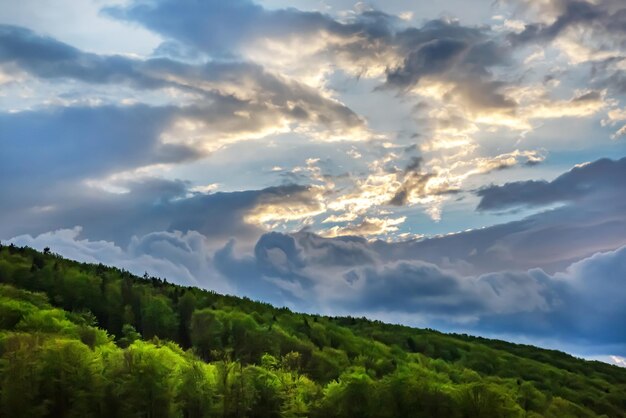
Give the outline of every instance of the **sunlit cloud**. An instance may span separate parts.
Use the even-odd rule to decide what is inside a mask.
[[[391,232],[395,232],[399,230],[398,225],[403,224],[407,217],[393,218],[375,218],[365,217],[359,224],[351,224],[344,226],[335,226],[327,230],[322,231],[320,235],[327,237],[334,237],[346,235],[360,236],[385,235]]]
[[[325,204],[321,196],[323,188],[316,186],[312,186],[307,189],[293,193],[270,196],[263,197],[244,217],[245,221],[252,224],[261,225],[271,229],[291,221],[304,221],[325,211]]]

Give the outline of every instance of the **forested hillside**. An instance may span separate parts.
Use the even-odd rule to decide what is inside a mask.
[[[117,268],[73,262],[50,253],[4,245],[0,250],[0,407],[1,417],[444,417],[626,417],[626,370],[607,364],[580,360],[559,352],[461,335],[452,335],[348,317],[341,318],[301,314],[242,298],[220,295],[210,291],[174,285],[154,277],[140,278]]]

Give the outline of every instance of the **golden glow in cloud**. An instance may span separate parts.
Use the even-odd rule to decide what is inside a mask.
[[[302,221],[325,212],[326,208],[322,196],[323,188],[318,186],[311,186],[309,189],[294,193],[290,195],[282,195],[264,198],[251,210],[244,217],[244,221],[248,223],[262,226],[272,229],[287,222],[296,221]]]
[[[329,237],[333,237],[349,235],[364,236],[381,235],[385,235],[399,230],[398,225],[403,224],[407,217],[391,218],[375,218],[365,217],[361,223],[344,226],[335,226],[326,230],[322,230],[320,233],[321,236]]]

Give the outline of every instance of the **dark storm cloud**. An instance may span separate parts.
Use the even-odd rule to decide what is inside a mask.
[[[332,239],[326,239],[312,233],[303,231],[296,234],[292,235],[292,239],[297,243],[296,248],[301,248],[303,251],[298,253],[303,261],[303,265],[310,264],[318,264],[325,265],[329,267],[341,267],[357,265],[361,264],[366,265],[373,263],[376,258],[376,254],[366,245],[368,241],[362,237],[350,236],[337,237]]]
[[[491,186],[480,190],[476,193],[481,199],[478,206],[478,210],[500,210],[518,206],[540,206],[563,202],[569,202],[608,193],[614,194],[618,192],[621,197],[626,189],[626,185],[623,180],[626,176],[626,158],[618,160],[603,159],[585,165],[576,167],[552,181],[529,181],[508,183],[501,186]]]
[[[524,272],[500,272],[477,276],[461,276],[453,272],[444,270],[435,265],[417,261],[391,263],[375,268],[355,268],[356,279],[353,285],[356,297],[345,296],[349,307],[358,311],[391,312],[406,314],[411,313],[437,317],[443,322],[462,322],[464,318],[478,318],[484,315],[500,315],[512,312],[545,311],[554,303],[558,297],[550,282],[551,278],[539,270]]]
[[[463,298],[470,297],[461,288],[459,279],[453,275],[442,271],[437,266],[425,263],[401,262],[396,264],[386,265],[380,267],[356,268],[345,274],[353,277],[353,285],[362,285],[359,295],[350,305],[353,310],[364,311],[393,310],[397,312],[407,312],[437,314],[444,312],[451,314],[466,313],[476,301],[459,301],[459,295]]]

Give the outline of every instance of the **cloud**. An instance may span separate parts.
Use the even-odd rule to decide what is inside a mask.
[[[78,181],[54,185],[53,179],[43,179],[37,184],[44,192],[32,193],[29,183],[13,176],[13,185],[7,181],[7,188],[15,186],[15,191],[8,189],[15,200],[1,201],[0,206],[5,218],[12,221],[0,223],[0,237],[6,238],[20,234],[34,235],[61,228],[71,228],[75,225],[81,225],[83,236],[90,239],[104,239],[123,246],[127,245],[133,235],[143,236],[155,231],[196,231],[206,236],[213,245],[221,247],[226,239],[237,238],[240,243],[252,245],[266,229],[262,219],[257,219],[264,211],[271,214],[273,223],[280,224],[298,220],[290,209],[300,207],[306,210],[307,205],[317,205],[316,191],[305,186],[289,185],[237,192],[225,192],[207,193],[194,191],[190,183],[179,180],[172,180],[140,174],[127,177],[114,178],[104,184]],[[44,186],[47,180],[51,182],[49,187]]]
[[[552,0],[539,2],[517,0],[531,16],[534,22],[526,24],[523,31],[509,34],[509,39],[517,46],[531,43],[550,44],[559,49],[571,64],[577,65],[585,63],[592,63],[591,74],[593,84],[602,88],[609,88],[616,93],[624,93],[623,63],[626,58],[626,8],[623,2],[616,0],[590,1],[584,0]]]
[[[626,254],[626,249],[623,247],[614,251],[599,253],[575,263],[562,272],[549,276],[549,284],[558,297],[545,312],[533,311],[499,316],[493,315],[483,318],[475,327],[487,331],[503,332],[507,325],[521,334],[533,334],[538,336],[566,340],[583,345],[602,345],[619,347],[618,355],[624,355],[625,349],[626,333],[617,325],[624,314],[622,301],[625,296],[623,282]]]
[[[304,233],[289,236],[274,233],[263,237],[257,244],[254,258],[246,259],[246,277],[255,276],[259,287],[277,285],[285,294],[287,303],[302,309],[336,313],[362,313],[373,316],[412,318],[413,323],[436,324],[442,328],[487,333],[503,333],[549,337],[572,343],[619,345],[622,355],[626,350],[626,333],[615,330],[615,325],[626,312],[620,302],[626,296],[621,290],[626,269],[626,247],[594,255],[570,265],[561,272],[549,274],[540,269],[495,272],[469,276],[420,260],[385,261],[365,241],[325,239]],[[230,270],[220,269],[225,275],[234,271]],[[298,289],[289,295],[288,289]],[[333,254],[331,260],[323,255]]]
[[[511,38],[516,42],[525,43],[523,42],[551,41],[569,29],[580,26],[603,32],[622,39],[626,36],[626,17],[624,5],[618,0],[607,0],[600,2],[594,2],[583,0],[553,0],[535,3],[526,0],[520,2],[539,9],[537,11],[546,13],[547,16],[553,16],[553,20],[548,23],[534,23],[526,25],[523,31],[517,34],[512,34]]]
[[[292,38],[309,39],[321,38],[322,44],[345,47],[347,51],[357,52],[363,40],[384,40],[403,22],[401,18],[373,9],[357,10],[341,22],[327,14],[299,10],[295,8],[269,9],[249,0],[237,0],[226,3],[211,0],[200,3],[187,0],[178,2],[170,0],[160,0],[148,3],[138,1],[122,6],[104,8],[105,13],[115,18],[139,23],[154,31],[210,54],[215,57],[235,57],[246,45],[257,40],[268,40],[289,43]],[[305,50],[311,46],[302,45]]]
[[[378,317],[411,317],[410,323],[425,323],[447,329],[482,333],[532,336],[574,345],[581,344],[597,348],[602,354],[602,346],[618,347],[617,356],[626,354],[626,333],[616,326],[626,313],[622,302],[625,297],[623,282],[626,272],[626,247],[593,255],[570,265],[561,272],[549,274],[540,269],[496,272],[469,276],[420,260],[384,261],[367,242],[357,238],[324,239],[308,233],[288,234],[269,233],[259,238],[252,255],[236,256],[233,241],[213,253],[206,244],[206,237],[196,232],[157,232],[133,238],[126,249],[105,241],[92,241],[79,238],[81,228],[46,233],[35,237],[24,235],[10,239],[12,243],[42,248],[47,245],[54,251],[81,261],[111,263],[139,274],[144,270],[183,284],[192,284],[259,298],[305,310],[313,310],[333,314],[355,313]]]
[[[242,44],[254,38],[264,36],[272,38],[278,38],[304,32],[313,33],[337,23],[318,13],[302,12],[295,9],[286,9],[273,11],[267,10],[249,0],[236,0],[225,2],[214,0],[199,2],[189,0],[179,1],[161,0],[148,3],[144,2],[135,2],[125,6],[108,7],[104,12],[118,19],[140,22],[148,28],[217,56],[233,56]]]
[[[389,204],[397,206],[405,205],[409,201],[411,194],[424,194],[428,182],[434,175],[430,173],[421,173],[422,158],[418,157],[413,157],[405,169],[403,175],[402,184],[396,191],[394,195],[389,202]]]
[[[448,321],[454,323],[462,323],[474,320],[484,315],[494,315],[532,311],[546,311],[549,307],[549,301],[554,297],[545,282],[546,277],[540,271],[491,273],[487,275],[475,277],[463,277],[432,264],[416,261],[404,261],[375,267],[355,268],[346,273],[346,277],[352,277],[353,296],[341,295],[348,298],[348,308],[361,312],[366,311],[424,315],[438,321]]]
[[[178,163],[199,158],[199,153],[193,148],[180,144],[166,144],[159,141],[159,134],[172,118],[172,109],[139,105],[131,107],[66,108],[8,114],[0,112],[0,146],[4,150],[0,155],[0,193],[12,198],[2,200],[0,205],[8,216],[9,209],[20,211],[36,207],[45,207],[63,202],[59,197],[69,195],[72,202],[82,190],[81,182],[90,179],[106,177],[115,173],[152,165]]]
[[[167,129],[162,129],[166,141],[192,145],[204,151],[239,140],[262,137],[274,133],[287,132],[297,128],[298,132],[322,139],[361,139],[369,135],[362,119],[346,106],[303,84],[266,71],[260,65],[244,62],[208,62],[201,64],[189,64],[164,58],[142,60],[119,56],[106,56],[83,52],[66,44],[19,27],[0,25],[0,62],[9,70],[24,71],[42,79],[55,79],[76,80],[92,85],[111,84],[118,86],[125,84],[135,89],[172,91],[183,98],[170,107],[173,119]]]
[[[0,63],[9,68],[13,66],[42,78],[71,78],[91,83],[109,83],[132,82],[138,87],[149,88],[163,87],[166,83],[142,71],[142,61],[121,56],[103,56],[91,53],[86,53],[66,44],[49,37],[39,35],[29,29],[21,27],[8,25],[0,25]]]
[[[386,73],[387,84],[403,88],[416,83],[421,76],[439,74],[446,79],[450,75],[460,83],[463,77],[480,85],[467,84],[458,89],[468,97],[486,106],[512,106],[497,91],[501,84],[488,81],[490,66],[507,64],[509,54],[505,46],[490,37],[487,30],[460,26],[457,22],[438,20],[429,22],[420,28],[406,28],[406,23],[400,18],[377,10],[363,9],[349,14],[343,22],[320,12],[306,12],[292,8],[271,10],[249,0],[239,0],[226,3],[215,1],[204,2],[160,0],[151,3],[135,2],[128,5],[105,9],[106,13],[116,18],[137,22],[154,31],[205,52],[214,57],[247,57],[267,59],[269,65],[274,60],[299,67],[298,61],[310,62],[308,58],[329,60],[349,73],[377,77]],[[266,55],[259,51],[270,50]]]
[[[246,222],[259,225],[265,225],[270,228],[278,226],[285,222],[303,220],[308,219],[325,212],[325,205],[321,195],[322,189],[315,186],[307,188],[302,187],[294,193],[285,196],[277,195],[267,195],[260,199],[256,207],[247,214],[245,218]]]
[[[511,65],[510,51],[486,30],[461,26],[457,23],[440,20],[429,22],[420,29],[407,30],[398,34],[398,41],[405,55],[404,62],[400,66],[387,71],[386,85],[408,90],[415,88],[423,78],[443,80],[453,86],[447,94],[459,96],[474,108],[503,109],[512,109],[516,104],[505,96],[501,91],[505,83],[493,80],[492,67]]]
[[[539,267],[551,274],[564,269],[573,262],[592,255],[597,252],[606,252],[626,244],[626,224],[624,190],[619,183],[624,174],[620,172],[623,161],[600,160],[593,163],[574,168],[551,183],[537,182],[539,190],[538,195],[526,200],[537,206],[551,205],[560,201],[564,203],[559,207],[530,215],[520,220],[478,229],[425,239],[393,242],[377,241],[356,241],[351,245],[362,247],[384,263],[418,259],[422,261],[444,267],[461,275],[480,275],[494,271],[511,269],[526,270]],[[335,222],[354,222],[332,228],[323,234],[330,236],[348,233],[358,233],[361,226],[369,230],[374,226],[357,219],[334,219]],[[293,234],[294,239],[315,242],[316,248],[326,248],[332,252],[334,240],[317,237],[312,233]],[[497,210],[510,209],[508,196]],[[376,226],[395,226],[386,224],[383,217]],[[527,183],[521,182],[520,187],[526,187]]]
[[[365,217],[359,224],[351,224],[344,226],[335,226],[327,230],[322,231],[321,235],[327,237],[333,237],[347,235],[358,236],[385,235],[391,232],[395,232],[399,230],[398,225],[403,224],[407,217],[391,218],[375,218]]]
[[[83,172],[93,177],[140,166],[162,163],[177,162],[199,157],[194,149],[181,145],[160,143],[158,137],[161,131],[166,127],[173,117],[171,108],[156,108],[140,105],[130,107],[110,107],[88,108],[75,107],[8,114],[0,112],[0,118],[3,128],[0,135],[3,150],[0,170],[7,176],[10,172],[14,176],[27,173],[29,169],[44,169],[47,173],[48,181],[52,178],[72,178]]]
[[[626,109],[611,109],[607,114],[607,118],[601,121],[602,126],[614,126],[617,124],[623,124],[626,119]],[[624,124],[610,137],[613,139],[617,139],[621,137],[626,135],[626,124]]]
[[[47,246],[55,252],[77,261],[92,263],[101,263],[129,270],[130,272],[141,276],[146,272],[151,275],[175,280],[178,284],[219,289],[224,292],[232,291],[231,285],[225,282],[221,276],[215,272],[211,264],[206,237],[194,231],[183,233],[178,231],[168,232],[154,232],[140,237],[134,236],[126,248],[118,246],[111,242],[102,240],[95,241],[81,238],[82,228],[78,226],[73,228],[53,231],[34,236],[28,235],[20,235],[7,241],[21,246],[25,245],[41,250]]]
[[[334,63],[352,75],[352,68],[377,62],[385,68],[377,73],[386,87],[431,100],[432,110],[425,119],[434,121],[432,136],[421,145],[424,151],[443,149],[443,155],[435,159],[436,169],[410,170],[401,174],[374,172],[354,185],[354,190],[333,202],[333,210],[351,212],[342,219],[376,215],[367,212],[371,207],[389,204],[399,206],[419,204],[424,206],[433,219],[440,219],[445,194],[458,191],[466,177],[498,167],[510,167],[534,151],[515,151],[491,157],[473,158],[474,166],[459,163],[478,148],[472,136],[481,130],[478,126],[530,129],[529,118],[589,115],[603,106],[601,97],[591,94],[564,104],[543,100],[542,112],[514,114],[519,103],[510,92],[513,83],[499,80],[493,70],[512,65],[511,52],[502,39],[487,27],[467,27],[449,19],[430,21],[419,27],[408,27],[401,19],[375,10],[360,10],[341,20],[324,14],[287,9],[269,10],[250,1],[221,2],[138,2],[105,10],[111,16],[140,23],[170,38],[159,53],[175,44],[184,54],[164,54],[172,58],[133,59],[128,57],[90,54],[23,28],[3,26],[0,34],[6,42],[0,60],[43,79],[79,80],[90,85],[109,84],[126,84],[133,89],[166,92],[178,96],[172,105],[155,107],[169,113],[153,136],[153,147],[177,147],[191,154],[187,160],[173,161],[172,165],[195,159],[237,142],[292,133],[320,141],[343,140],[364,140],[382,136],[369,131],[364,118],[333,98],[334,92],[289,76],[291,62],[281,61],[279,53],[262,63],[282,62],[274,72],[260,65],[239,61],[246,58],[247,44],[259,41],[289,46],[290,38],[322,43],[311,50],[296,49],[295,61],[307,63],[309,59]],[[292,215],[303,219],[315,215],[324,209],[324,203],[319,199],[318,209],[300,208]],[[187,50],[193,46],[221,61],[206,61],[206,56]],[[269,225],[272,220],[260,214],[257,221]],[[452,174],[464,165],[466,172]],[[459,146],[465,146],[465,153],[457,153]]]
[[[624,185],[622,179],[626,174],[626,157],[616,161],[614,160],[604,159],[575,167],[568,172],[561,175],[551,182],[543,181],[531,181],[508,183],[502,186],[492,186],[481,189],[476,194],[482,198],[478,205],[478,210],[500,210],[518,206],[543,206],[551,204],[577,201],[599,195],[623,195]]]

